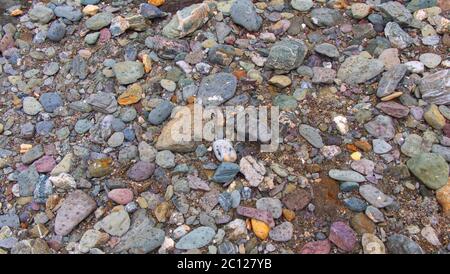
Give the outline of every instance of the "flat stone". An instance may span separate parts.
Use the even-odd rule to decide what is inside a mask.
[[[216,233],[211,227],[204,226],[196,228],[189,233],[181,238],[176,244],[175,247],[178,249],[182,249],[187,250],[204,247],[205,246],[211,242]]]
[[[323,240],[311,242],[306,243],[302,248],[300,252],[302,254],[329,254],[331,250],[331,245],[330,241],[328,239],[324,240]]]
[[[274,227],[269,233],[269,237],[273,240],[277,242],[285,242],[289,241],[292,237],[293,235],[294,227],[292,223],[288,222],[284,222]]]
[[[282,213],[282,204],[280,200],[275,198],[274,198],[265,197],[258,199],[256,203],[256,208],[259,209],[268,211],[272,213],[273,218],[277,219],[281,217]]]
[[[393,22],[388,22],[385,27],[384,31],[386,36],[394,47],[401,49],[404,49],[408,47],[413,44],[413,40],[410,35],[403,30],[397,23]]]
[[[383,208],[392,204],[395,201],[391,197],[386,195],[374,186],[369,184],[365,184],[365,185],[360,186],[359,191],[360,195],[372,205],[378,208]]]
[[[91,197],[80,190],[76,190],[67,196],[57,213],[55,221],[55,233],[62,236],[68,235],[76,226],[94,211],[97,207],[96,203]]]
[[[296,211],[297,210],[301,210],[307,206],[311,201],[311,197],[310,193],[302,189],[296,189],[283,197],[282,201],[284,204],[288,209]]]
[[[383,154],[388,152],[391,151],[392,147],[391,145],[382,139],[375,139],[372,141],[373,147],[373,151],[378,154]]]
[[[371,79],[378,75],[383,71],[384,65],[382,61],[375,59],[370,59],[365,57],[361,55],[355,55],[347,58],[341,65],[337,73],[337,78],[343,81],[348,84],[358,84],[366,82]]]
[[[127,174],[128,178],[134,181],[140,182],[146,180],[152,176],[155,170],[155,165],[152,163],[147,162],[143,161],[140,161],[136,163],[128,170]]]
[[[395,133],[395,128],[394,128],[392,119],[389,116],[379,115],[372,120],[364,125],[364,127],[367,131],[368,133],[377,138],[381,138],[387,141],[392,139],[394,137]]]
[[[383,74],[383,75],[378,85],[377,94],[378,97],[384,97],[393,93],[404,76],[407,70],[407,66],[402,64],[400,64],[395,66]]]
[[[110,25],[113,18],[113,14],[108,12],[102,12],[93,16],[86,20],[85,24],[88,29],[90,30],[97,31],[101,29]]]
[[[234,163],[222,162],[216,170],[212,179],[214,182],[223,183],[227,183],[231,182],[240,170],[240,166]]]
[[[251,186],[256,187],[263,181],[266,170],[263,163],[260,162],[255,159],[251,156],[247,156],[242,158],[239,165],[240,168],[240,172],[244,175],[246,179],[250,184]]]
[[[450,81],[447,80],[450,78],[450,69],[441,70],[423,77],[419,82],[418,86],[421,94],[422,94],[422,99],[429,103],[440,105],[446,105],[450,104]]]
[[[103,230],[109,234],[113,236],[117,236],[119,237],[125,234],[128,230],[130,226],[131,221],[128,214],[125,210],[116,210],[118,211],[114,211],[108,215],[95,225],[94,228],[98,228]]]
[[[319,130],[310,126],[305,124],[301,124],[299,127],[299,132],[301,136],[307,140],[310,144],[316,148],[322,148],[324,145],[322,139],[322,138],[319,133]]]
[[[441,63],[442,59],[439,55],[432,53],[424,53],[419,56],[419,61],[423,63],[426,67],[431,68],[431,69],[436,67]]]
[[[342,181],[347,182],[345,181],[352,182],[364,182],[365,180],[364,176],[360,174],[357,172],[349,170],[345,170],[331,169],[328,174],[331,178],[336,179],[334,180]]]

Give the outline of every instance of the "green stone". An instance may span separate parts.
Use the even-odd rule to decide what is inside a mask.
[[[433,153],[424,153],[417,155],[407,161],[407,165],[410,171],[421,181],[430,189],[436,190],[442,187],[447,184],[449,171],[449,167],[447,163],[443,157],[437,154]]]

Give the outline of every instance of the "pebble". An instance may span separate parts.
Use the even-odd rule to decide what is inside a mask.
[[[156,155],[156,164],[161,167],[169,169],[175,167],[175,156],[172,152],[168,150],[163,150],[165,151],[159,151]]]
[[[80,190],[76,190],[67,196],[63,203],[57,212],[55,222],[55,230],[56,234],[63,236],[67,235],[82,221],[94,211],[97,207],[96,203],[91,197]]]
[[[407,162],[408,169],[423,183],[429,188],[436,190],[446,185],[448,180],[449,168],[448,164],[442,156],[434,153],[421,153],[409,159]]]
[[[282,204],[280,200],[278,199],[265,197],[257,200],[256,204],[256,208],[259,209],[268,211],[272,213],[273,218],[277,219],[281,217],[282,213]]]
[[[299,132],[301,136],[307,140],[310,144],[316,148],[322,148],[324,145],[321,137],[318,130],[317,129],[305,124],[301,124],[299,127]]]
[[[115,211],[112,212],[100,221],[93,227],[104,230],[107,233],[113,236],[117,236],[119,237],[123,235],[127,232],[130,227],[131,221],[128,214],[125,210],[122,209]]]
[[[339,181],[350,182],[364,182],[365,180],[364,176],[361,175],[361,174],[354,171],[348,170],[341,170],[333,169],[329,171],[328,175],[332,178]]]
[[[383,242],[375,235],[370,233],[364,233],[362,237],[362,242],[363,250],[364,254],[386,254],[386,249]]]
[[[387,243],[386,245],[389,252],[395,254],[422,254],[424,253],[421,247],[416,242],[405,236],[401,234],[393,234],[387,238]]]
[[[139,161],[132,165],[131,167],[128,171],[127,174],[128,178],[134,181],[139,182],[144,181],[151,177],[155,170],[155,165],[151,163],[143,161]]]
[[[348,225],[343,222],[339,221],[333,223],[330,228],[329,240],[333,243],[339,248],[343,250],[348,252],[352,251],[355,247],[357,241],[356,234]]]
[[[284,222],[274,227],[269,233],[269,237],[273,240],[279,242],[284,242],[288,241],[292,238],[294,229],[294,226],[289,222]]]
[[[219,183],[227,183],[231,182],[240,170],[240,166],[234,163],[222,162],[218,167],[215,172],[213,177],[212,178],[213,181]]]
[[[374,139],[372,142],[373,147],[373,151],[378,154],[384,154],[392,150],[392,146],[388,143],[382,139]]]
[[[224,139],[220,139],[213,142],[213,149],[215,157],[220,161],[223,162],[235,162],[237,159],[237,154],[232,144],[229,140]]]
[[[131,202],[132,202],[134,196],[132,191],[124,188],[125,189],[114,189],[108,192],[108,198],[112,200],[118,204],[125,205]]]
[[[392,204],[394,201],[392,198],[386,195],[378,189],[375,187],[369,184],[365,184],[361,186],[360,185],[359,192],[362,197],[366,200],[372,205],[378,208],[383,208],[388,206]]]
[[[419,56],[419,61],[425,65],[426,67],[431,69],[436,67],[441,63],[442,59],[439,55],[432,53],[424,53]]]
[[[264,164],[259,161],[258,161],[251,156],[246,156],[241,159],[239,166],[239,171],[244,175],[246,179],[250,184],[251,186],[256,187],[264,180],[264,176],[266,172],[266,170],[264,166]]]
[[[214,237],[216,233],[212,228],[206,226],[202,226],[195,229],[190,232],[186,235],[181,238],[176,244],[175,247],[178,249],[188,250],[203,247],[209,244]]]

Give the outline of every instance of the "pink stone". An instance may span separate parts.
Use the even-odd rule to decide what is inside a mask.
[[[396,118],[401,118],[406,117],[409,113],[409,108],[396,102],[392,101],[388,101],[386,102],[382,102],[376,105],[376,108],[380,109],[380,110],[389,115]]]
[[[99,43],[104,43],[108,42],[111,38],[111,33],[108,28],[104,28],[100,30]]]
[[[349,252],[353,250],[357,241],[356,234],[348,225],[343,222],[339,221],[334,223],[333,223],[330,228],[329,240],[335,244],[336,246],[345,251]]]
[[[237,208],[237,214],[247,217],[259,220],[264,222],[270,226],[270,227],[274,227],[275,225],[271,212],[264,210],[249,207],[239,206]]]
[[[18,171],[20,172],[25,170],[29,167],[21,163],[17,163],[16,166],[17,171]]]
[[[111,190],[108,194],[108,198],[119,204],[124,205],[128,204],[129,203],[133,200],[133,193],[132,191],[128,189],[123,188],[121,189],[115,189]]]
[[[46,155],[35,161],[34,164],[36,168],[36,169],[39,173],[43,173],[50,172],[56,166],[56,162],[52,156],[50,156]]]
[[[327,240],[320,240],[322,241],[317,241],[306,243],[302,248],[300,252],[302,254],[329,254],[331,250],[331,245],[329,241]]]

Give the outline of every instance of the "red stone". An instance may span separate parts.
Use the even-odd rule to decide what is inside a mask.
[[[329,254],[331,250],[331,245],[329,241],[327,240],[320,240],[322,241],[317,241],[306,243],[302,248],[300,252],[302,254]]]
[[[133,193],[132,191],[128,189],[123,188],[121,189],[115,189],[111,190],[108,194],[108,198],[119,204],[124,205],[128,204],[129,203],[133,200]]]

